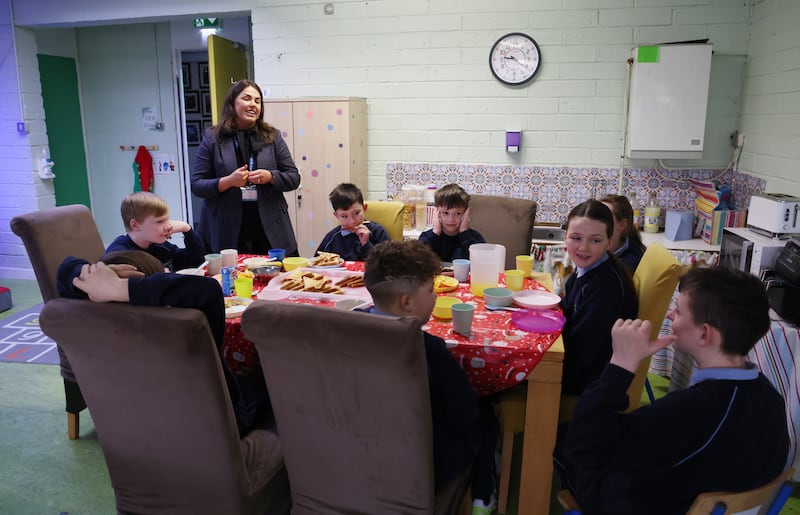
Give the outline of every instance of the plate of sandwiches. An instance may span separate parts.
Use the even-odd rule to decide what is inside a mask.
[[[344,261],[338,253],[319,252],[317,256],[309,260],[309,267],[314,268],[340,268],[344,266]]]
[[[236,318],[240,317],[246,308],[252,303],[252,299],[249,299],[241,297],[225,297],[224,300],[226,318]]]
[[[332,300],[338,300],[344,297],[357,297],[370,301],[371,297],[365,286],[363,272],[357,272],[341,269],[298,268],[290,272],[285,272],[271,279],[266,288],[259,294],[259,298],[271,298],[277,294],[273,292],[286,292],[291,296],[318,298],[326,298]]]

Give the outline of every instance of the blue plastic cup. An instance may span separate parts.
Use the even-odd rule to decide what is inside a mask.
[[[285,250],[283,249],[270,249],[268,252],[268,257],[277,261],[283,261],[285,257]]]

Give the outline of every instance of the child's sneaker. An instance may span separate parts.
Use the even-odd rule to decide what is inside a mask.
[[[490,515],[494,514],[497,506],[497,503],[494,494],[490,498],[489,504],[485,503],[482,499],[474,499],[472,509],[472,515]]]

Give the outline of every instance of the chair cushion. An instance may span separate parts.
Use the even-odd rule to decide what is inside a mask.
[[[403,211],[404,205],[402,202],[390,201],[369,201],[367,204],[366,219],[380,224],[387,232],[392,240],[401,241],[403,238]]]

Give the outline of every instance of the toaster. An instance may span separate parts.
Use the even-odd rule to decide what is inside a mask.
[[[777,193],[758,193],[751,196],[747,218],[747,226],[773,236],[788,234],[800,233],[800,198],[789,195]]]

